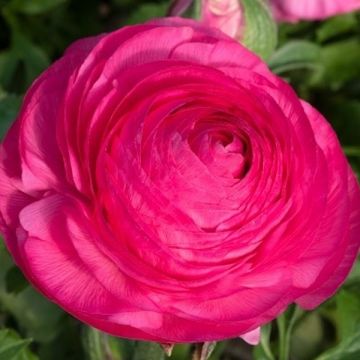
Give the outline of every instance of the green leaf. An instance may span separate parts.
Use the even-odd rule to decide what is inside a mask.
[[[360,323],[360,315],[359,311],[360,307],[360,298],[355,294],[349,291],[345,290],[341,290],[336,296],[337,314],[337,319],[339,336],[341,340],[345,340],[350,337],[358,329],[360,329],[359,325]]]
[[[0,54],[0,85],[9,92],[16,92],[20,93],[24,92],[37,76],[45,69],[49,66],[50,62],[48,55],[40,48],[32,43],[25,35],[17,31],[13,31],[11,45],[10,49]]]
[[[12,330],[8,329],[0,330],[0,360],[34,360],[37,358],[27,349],[32,340],[29,339],[22,339]]]
[[[43,13],[53,9],[61,4],[66,2],[68,0],[12,0],[10,4],[10,8],[16,11],[24,13],[30,15],[34,15]]]
[[[0,95],[0,140],[4,136],[6,132],[15,118],[18,112],[21,102],[21,98],[17,96],[2,94],[4,95]]]
[[[40,48],[35,45],[28,39],[22,34],[17,32],[13,34],[13,50],[19,59],[23,62],[25,69],[25,74],[26,86],[30,85],[37,76],[45,69],[50,65],[50,60],[46,53]]]
[[[94,328],[88,326],[84,326],[82,334],[82,341],[87,360],[100,360],[107,359],[116,360],[131,359],[134,351],[134,342],[126,340],[111,336]]]
[[[329,119],[332,125],[339,136],[341,142],[349,151],[349,155],[354,155],[355,149],[360,143],[360,101],[344,99],[334,97],[328,98],[328,97],[323,100],[325,108],[323,112],[327,119]]]
[[[277,25],[267,4],[262,0],[243,0],[242,5],[244,10],[245,24],[246,22],[242,43],[251,50],[256,53],[264,59],[268,59],[275,49],[277,42]]]
[[[6,291],[10,293],[14,293],[16,294],[20,292],[26,288],[29,285],[26,279],[18,267],[15,266],[11,268],[11,269],[7,271],[5,281],[6,287]]]
[[[163,360],[165,359],[165,355],[163,350],[160,345],[156,343],[139,341],[136,344],[134,353],[133,360]]]
[[[360,259],[359,256],[353,267],[346,281],[345,286],[353,286],[351,285],[359,286],[360,284]]]
[[[152,3],[144,4],[138,7],[131,15],[126,18],[126,24],[136,24],[145,22],[154,18],[163,17],[165,16],[169,5],[166,1],[165,3]]]
[[[187,360],[189,356],[190,350],[190,344],[176,344],[174,347],[171,358],[171,360]]]
[[[263,347],[259,345],[253,348],[253,353],[252,353],[254,360],[271,360],[275,358],[269,358],[265,352]]]
[[[94,328],[88,327],[84,327],[83,331],[82,340],[85,352],[88,360],[101,360],[107,357],[106,356],[102,338],[102,333]]]
[[[13,316],[19,324],[22,330],[30,337],[40,342],[48,342],[55,338],[60,330],[60,320],[63,315],[63,311],[54,304],[49,301],[30,286],[18,294],[11,294],[6,291],[5,281],[7,272],[13,265],[13,261],[5,250],[0,252],[0,302],[3,308]]]
[[[330,87],[335,90],[341,87],[346,82],[360,76],[359,57],[360,59],[360,42],[357,36],[344,41],[338,42],[322,47],[321,54],[321,62],[324,70],[315,77],[313,83],[316,85]]]
[[[102,360],[104,359],[121,360],[122,358],[121,350],[119,346],[116,346],[123,340],[114,338],[102,332],[91,327],[86,326],[83,331],[82,339],[85,353],[88,360]]]
[[[321,67],[320,61],[321,57],[321,48],[317,44],[307,41],[296,40],[289,42],[276,51],[271,57],[268,63],[270,68],[276,73],[280,74],[288,71],[302,69],[309,69],[316,70]]]
[[[316,33],[317,39],[321,42],[327,41],[335,37],[357,28],[357,21],[355,13],[346,14],[341,16],[334,17],[322,23],[320,27],[317,29]]]
[[[193,15],[192,18],[199,20],[201,16],[201,12],[202,0],[194,0],[194,5],[193,3],[192,11]]]
[[[59,325],[60,319],[63,314],[62,310],[54,304],[50,302],[42,295],[37,292],[31,287],[28,287],[19,294],[15,296],[11,294],[0,296],[5,308],[12,314],[26,331],[28,335],[41,342],[47,342],[53,339],[58,333],[60,329]]]
[[[347,146],[343,148],[344,151],[347,156],[353,156],[360,157],[360,146]]]
[[[9,50],[8,50],[1,53],[0,54],[0,85],[4,87],[4,88],[8,88],[11,84],[11,82],[13,78],[17,67],[19,62],[19,60],[17,56],[13,51]]]
[[[355,360],[360,359],[360,327],[357,331],[351,334],[343,341],[336,347],[324,353],[315,359],[318,360]]]

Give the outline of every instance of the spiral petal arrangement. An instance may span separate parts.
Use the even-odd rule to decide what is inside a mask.
[[[289,85],[271,73],[259,58],[227,36],[190,20],[168,18],[142,25],[130,26],[108,34],[78,41],[34,83],[26,96],[20,114],[2,144],[0,155],[0,224],[8,247],[19,267],[41,292],[79,319],[107,332],[124,337],[169,343],[220,340],[248,333],[276,317],[294,301],[307,309],[314,308],[334,293],[348,274],[359,249],[360,213],[360,190],[334,132],[324,118],[308,104],[299,99]]]

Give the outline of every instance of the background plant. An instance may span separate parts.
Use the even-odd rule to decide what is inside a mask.
[[[169,1],[121,0],[0,0],[0,131],[2,136],[17,114],[22,98],[30,83],[76,39],[114,29],[127,24],[142,22],[151,18],[165,15],[169,7]],[[320,22],[305,22],[279,25],[276,52],[266,50],[266,57],[270,68],[293,85],[301,97],[309,101],[322,112],[333,125],[354,168],[360,174],[360,18],[359,14],[348,14]],[[150,345],[117,339],[85,326],[65,313],[31,288],[13,263],[2,243],[0,245],[0,360],[75,360],[90,359],[129,360],[162,359],[164,353],[157,344]],[[358,263],[343,288],[331,299],[315,311],[306,313],[292,307],[276,321],[263,328],[261,345],[252,348],[241,340],[232,340],[218,344],[210,359],[245,360],[253,358],[259,360],[285,359],[290,351],[290,358],[300,360],[360,360],[360,264]],[[190,345],[175,346],[171,359],[189,359]],[[253,36],[249,33],[246,39],[248,46],[263,55],[262,50],[251,43]],[[193,16],[190,10],[186,16]]]

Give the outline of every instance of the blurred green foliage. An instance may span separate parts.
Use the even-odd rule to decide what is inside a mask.
[[[277,43],[277,25],[273,18],[273,17],[267,6],[263,0],[243,0],[242,3],[246,25],[243,36],[242,41],[245,46],[256,53],[264,59],[268,59],[276,47]]]
[[[165,15],[170,1],[115,0],[0,0],[0,136],[2,137],[17,114],[24,93],[34,79],[53,61],[59,57],[70,43],[77,39]],[[292,84],[301,97],[310,102],[324,114],[334,127],[355,170],[360,171],[360,14],[348,14],[320,22],[303,22],[296,24],[282,24],[279,28],[279,46],[269,60],[269,65],[274,71]],[[162,353],[158,344],[144,350],[141,344],[132,341],[120,340],[85,326],[48,301],[29,285],[14,264],[0,241],[0,360],[98,360],[102,359],[117,360],[144,359],[153,354],[153,358],[162,359]],[[261,345],[253,348],[238,339],[219,344],[210,359],[237,360],[273,360],[278,358],[280,353],[279,340],[285,337],[290,347],[291,360],[360,360],[360,265],[358,263],[340,292],[314,312],[298,313],[293,307],[278,321],[263,328]],[[184,360],[189,358],[190,345],[175,346],[171,359]]]

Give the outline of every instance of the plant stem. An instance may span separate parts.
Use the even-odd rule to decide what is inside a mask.
[[[270,323],[266,325],[264,325],[261,329],[261,338],[260,343],[263,350],[263,351],[269,360],[275,360],[275,358],[272,352],[270,345],[270,339],[272,324]]]
[[[279,360],[288,360],[289,354],[289,347],[286,343],[286,322],[285,313],[283,314],[277,318],[277,322],[279,334]]]
[[[206,342],[202,343],[196,344],[195,349],[192,356],[192,360],[208,360],[208,359],[211,355],[216,345],[216,342]]]
[[[284,313],[279,317],[277,319],[278,328],[279,332],[279,360],[289,360],[290,356],[290,350],[291,338],[293,329],[296,322],[303,313],[303,311],[296,305],[288,323],[286,319],[287,312]]]

